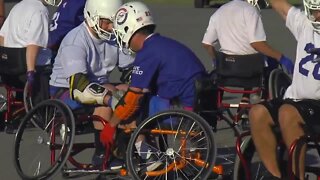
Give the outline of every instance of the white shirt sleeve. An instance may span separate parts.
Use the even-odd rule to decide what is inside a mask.
[[[42,47],[46,47],[47,46],[48,38],[48,31],[49,33],[48,26],[48,14],[44,12],[40,11],[37,11],[37,12],[33,14],[31,19],[29,23],[26,27],[27,28],[25,32],[26,32],[26,38],[27,36],[26,42],[28,45],[32,44],[37,45]]]
[[[302,32],[303,32],[306,25],[305,21],[306,22],[309,22],[305,20],[307,18],[301,10],[293,6],[289,9],[286,20],[286,24],[287,28],[291,31],[295,38],[298,39],[298,38]]]
[[[215,25],[216,25],[215,20],[216,16],[214,13],[210,18],[209,23],[203,38],[202,43],[210,45],[214,45],[214,42],[215,44],[218,40],[218,37]]]
[[[246,25],[247,25],[248,34],[249,42],[251,43],[255,42],[266,41],[266,36],[261,18],[261,17],[257,9],[255,8],[248,8],[243,12],[248,14],[244,15]]]

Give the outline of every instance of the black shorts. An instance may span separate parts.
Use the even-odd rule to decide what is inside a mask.
[[[274,99],[272,100],[259,103],[263,105],[268,109],[268,110],[272,118],[276,125],[277,126],[279,125],[278,118],[278,111],[280,107],[284,104],[289,104],[295,107],[296,108],[303,119],[305,123],[304,130],[309,133],[313,133],[317,132],[320,133],[320,100],[317,100],[307,99],[299,101],[295,101],[291,99]]]

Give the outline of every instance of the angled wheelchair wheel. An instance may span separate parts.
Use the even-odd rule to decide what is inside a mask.
[[[270,99],[278,98],[282,98],[283,97],[286,90],[290,85],[292,80],[291,79],[283,70],[279,69],[275,69],[270,73],[269,82],[269,91]]]
[[[28,90],[29,82],[26,82],[25,87],[24,85],[23,97],[24,109],[25,107],[25,112],[28,112],[37,104],[33,101],[35,101],[34,98],[31,93],[29,89]],[[40,128],[40,126],[33,120],[35,119],[31,119],[31,121],[29,121],[33,124],[32,125],[38,128]]]
[[[40,103],[30,110],[22,121],[15,136],[14,155],[14,161],[15,167],[19,175],[23,179],[50,179],[63,167],[68,158],[72,148],[75,130],[74,118],[70,108],[60,101],[58,100],[47,100]],[[32,120],[37,123],[38,127],[31,127],[27,126]]]
[[[238,155],[236,157],[234,165],[233,179],[235,180],[244,179],[256,180],[260,179],[262,175],[266,173],[266,170],[258,156],[253,142],[251,136],[246,136],[243,140],[243,141],[241,145],[241,151],[246,161],[246,167],[249,169],[246,173],[245,167],[242,163]]]
[[[137,128],[132,135],[127,149],[127,153],[126,157],[129,174],[135,179],[207,179],[212,171],[215,160],[216,150],[214,138],[212,130],[205,120],[196,114],[195,113],[182,110],[167,110],[159,113],[143,121]]]
[[[236,161],[235,159],[233,178],[235,180],[244,179],[253,180],[257,180],[262,179],[264,175],[269,174],[267,170],[264,166],[256,151],[255,146],[251,137],[252,136],[245,136],[240,147],[241,151],[246,162],[241,162],[239,156],[236,156]],[[277,148],[278,159],[282,172],[285,172],[286,164],[286,156],[285,152],[286,152],[285,148],[283,144],[280,144]]]

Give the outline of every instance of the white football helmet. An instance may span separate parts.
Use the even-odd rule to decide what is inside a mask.
[[[246,0],[246,1],[255,7],[259,10],[262,8],[270,7],[269,6],[269,2],[266,0]]]
[[[45,3],[52,6],[56,6],[56,7],[60,5],[62,1],[63,0],[44,0]]]
[[[87,22],[88,26],[92,28],[98,36],[101,39],[110,41],[112,38],[113,32],[109,32],[102,29],[100,26],[99,21],[100,23],[100,18],[107,19],[113,21],[115,13],[116,13],[118,9],[122,4],[122,0],[87,0],[84,9],[84,15],[85,19]]]
[[[128,2],[121,6],[115,16],[114,27],[114,33],[116,36],[119,47],[123,52],[124,48],[127,50],[130,50],[129,45],[129,43],[132,37],[135,32],[143,27],[151,25],[155,25],[153,18],[149,9],[144,3],[136,1],[137,2]]]
[[[320,10],[320,0],[303,0],[305,12],[306,15],[312,24],[314,28],[314,30],[318,33],[320,33],[320,22],[316,21],[316,19],[313,15],[312,12],[314,10]]]

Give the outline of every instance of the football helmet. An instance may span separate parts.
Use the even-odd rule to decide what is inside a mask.
[[[52,6],[56,6],[56,7],[60,5],[62,1],[63,0],[44,0],[45,3]]]
[[[246,1],[255,7],[259,10],[263,8],[269,7],[269,2],[266,0],[246,0]]]
[[[155,25],[153,18],[149,9],[144,3],[136,1],[137,2],[129,2],[122,5],[119,9],[115,16],[114,27],[114,33],[116,36],[119,47],[122,51],[127,50],[130,52],[129,43],[132,37],[135,32],[143,27],[151,25]]]
[[[307,16],[310,21],[311,22],[314,29],[317,33],[320,33],[320,22],[316,21],[316,19],[313,14],[312,11],[317,10],[319,10],[320,12],[320,0],[303,0],[304,7],[306,16]]]
[[[100,19],[108,19],[112,21],[113,21],[114,16],[118,9],[122,4],[122,0],[87,0],[84,9],[84,16],[88,26],[92,28],[98,36],[101,39],[111,41],[116,39],[113,35],[113,31],[109,32],[105,30],[100,27]]]

